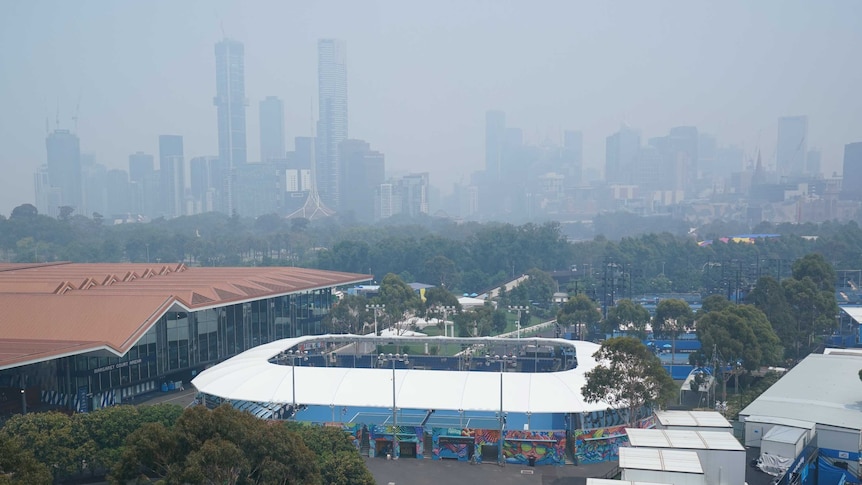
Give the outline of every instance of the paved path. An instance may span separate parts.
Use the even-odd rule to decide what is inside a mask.
[[[436,485],[444,483],[468,483],[478,485],[509,485],[513,484],[534,485],[584,485],[587,477],[601,477],[613,471],[617,466],[618,462],[610,462],[581,466],[547,466],[529,467],[514,465],[499,466],[495,463],[475,465],[469,463],[449,460],[411,459],[387,460],[383,458],[366,458],[365,463],[375,478],[377,485]]]

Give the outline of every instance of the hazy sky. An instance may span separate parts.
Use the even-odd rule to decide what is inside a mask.
[[[71,128],[75,111],[82,149],[110,168],[127,168],[128,155],[139,150],[156,155],[158,134],[183,134],[186,157],[217,154],[214,44],[225,35],[245,43],[249,161],[259,160],[258,101],[271,94],[285,100],[288,147],[292,149],[294,136],[309,136],[312,100],[316,103],[316,40],[325,36],[347,41],[350,137],[364,139],[386,156],[387,170],[430,170],[432,183],[444,189],[484,166],[484,111],[503,109],[509,125],[523,128],[527,141],[559,140],[562,129],[583,130],[587,166],[603,167],[605,138],[624,122],[641,130],[644,138],[666,134],[672,126],[693,125],[718,137],[720,143],[741,145],[751,155],[759,146],[766,162],[774,159],[778,116],[804,114],[809,115],[809,146],[821,147],[825,172],[840,171],[844,144],[862,140],[862,1],[604,1],[480,1],[476,0],[380,1],[35,1],[0,2],[0,214],[8,215],[17,204],[34,202],[33,173],[45,160],[46,117],[54,129],[58,100],[60,128]]]

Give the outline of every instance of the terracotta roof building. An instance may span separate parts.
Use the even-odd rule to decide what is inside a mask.
[[[329,312],[334,288],[369,281],[372,276],[292,267],[221,268],[188,267],[182,264],[87,264],[71,263],[19,264],[1,263],[0,274],[0,413],[21,412],[21,401],[17,396],[25,389],[27,402],[38,401],[81,411],[114,404],[131,397],[160,388],[164,382],[187,381],[203,369],[257,345],[283,338],[322,333],[321,320]]]

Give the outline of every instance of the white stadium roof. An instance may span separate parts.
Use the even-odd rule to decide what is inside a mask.
[[[329,405],[392,408],[392,368],[295,367],[270,363],[270,359],[295,346],[329,337],[346,337],[341,336],[307,336],[276,341],[253,348],[201,372],[192,382],[198,391],[226,399],[259,402],[294,403],[293,389],[295,380],[296,403],[307,405]],[[560,345],[576,347],[578,368],[563,371],[534,373],[506,372],[502,374],[503,407],[506,412],[555,413],[574,413],[607,410],[610,406],[604,401],[589,403],[584,400],[580,390],[586,382],[584,374],[597,365],[592,355],[600,348],[595,343],[557,339],[552,339]],[[500,409],[501,374],[497,372],[395,369],[396,400],[398,408],[476,411],[494,411]],[[515,339],[474,338],[469,340],[477,344],[516,343]],[[353,341],[373,340],[375,336],[349,336]],[[388,337],[387,342],[397,341],[398,337]],[[442,339],[446,337],[429,337],[421,340]],[[521,339],[522,344],[528,343],[528,339]]]

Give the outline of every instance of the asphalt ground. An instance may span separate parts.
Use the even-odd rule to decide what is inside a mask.
[[[613,472],[619,464],[615,461],[581,466],[543,466],[531,467],[508,464],[502,467],[495,463],[474,464],[452,460],[411,459],[388,460],[384,458],[363,458],[378,485],[432,485],[456,483],[468,483],[478,485],[584,485],[588,477],[604,477]]]

